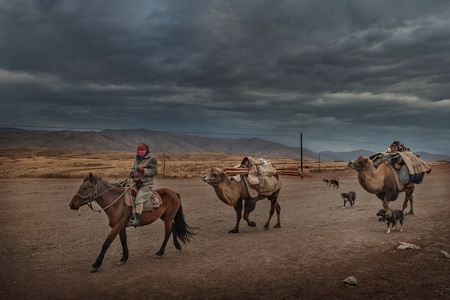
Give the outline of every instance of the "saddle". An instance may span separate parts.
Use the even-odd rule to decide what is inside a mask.
[[[406,185],[410,183],[420,184],[423,180],[425,173],[429,174],[432,169],[428,164],[413,153],[409,151],[399,151],[394,153],[388,152],[379,152],[369,157],[374,163],[376,169],[381,163],[385,163],[391,167],[397,177],[399,177],[399,183]]]
[[[276,175],[269,177],[263,179],[265,188],[263,191],[260,187],[262,186],[252,186],[249,182],[248,177],[244,175],[240,175],[243,179],[246,189],[250,198],[255,198],[259,196],[266,196],[266,197],[271,195],[276,191],[281,189],[281,184],[279,180],[278,179],[278,175]]]
[[[135,192],[137,193],[137,189],[136,192],[132,187],[133,183],[134,183],[132,179],[131,181],[127,181],[125,185],[126,192],[125,193],[125,205],[128,206],[132,207],[133,206],[133,202],[132,198],[136,195]],[[150,199],[145,202],[144,201],[144,206],[143,211],[152,211],[153,209],[153,205],[151,199]],[[158,201],[160,207],[162,204],[162,199],[159,193],[155,190],[152,190],[153,193],[151,197],[152,197]]]
[[[241,174],[242,177],[245,183],[250,196],[253,198],[259,195],[269,195],[275,191],[280,188],[280,185],[276,171],[272,164],[263,158],[257,159],[248,156],[246,156],[238,167],[239,168],[249,169],[247,174]]]

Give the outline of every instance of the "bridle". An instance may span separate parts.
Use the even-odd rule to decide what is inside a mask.
[[[100,210],[95,210],[92,205],[92,202],[96,199],[100,197],[114,188],[118,186],[120,186],[120,184],[116,184],[99,194],[96,194],[99,192],[100,186],[100,181],[97,181],[97,182],[94,188],[90,193],[86,195],[82,195],[76,192],[76,196],[83,200],[80,206],[82,206],[86,204],[92,210],[96,212],[100,212]],[[104,211],[116,203],[126,192],[129,187],[127,186],[124,191],[124,192],[119,195],[113,202],[105,207],[101,207],[103,211]]]

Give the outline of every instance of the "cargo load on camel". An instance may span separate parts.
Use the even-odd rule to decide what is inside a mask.
[[[224,170],[227,175],[231,176],[235,176],[235,180],[240,180],[240,176],[244,176],[244,179],[248,185],[250,195],[254,197],[254,196],[258,194],[262,194],[275,191],[275,190],[279,189],[279,182],[277,172],[270,162],[262,158],[256,159],[247,155],[240,164],[232,168],[225,168]]]
[[[419,184],[423,181],[425,174],[429,174],[431,171],[431,167],[419,157],[398,141],[394,141],[386,151],[373,154],[370,158],[374,163],[375,169],[382,163],[386,163],[397,171],[400,183],[405,185],[410,184]]]

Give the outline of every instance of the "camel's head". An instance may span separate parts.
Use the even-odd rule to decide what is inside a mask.
[[[202,176],[203,181],[211,185],[212,186],[216,186],[220,184],[220,183],[224,181],[227,175],[224,173],[223,169],[219,168],[212,168],[209,173]]]
[[[352,162],[351,163],[350,161],[348,166],[357,171],[364,171],[369,162],[369,158],[368,157],[360,156],[357,159]]]

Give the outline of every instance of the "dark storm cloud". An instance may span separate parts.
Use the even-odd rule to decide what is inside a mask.
[[[39,1],[20,0],[0,2],[0,115],[3,124],[73,128],[142,128],[173,131],[268,135],[278,136],[285,143],[297,146],[299,132],[304,132],[308,147],[316,151],[365,148],[368,142],[380,142],[375,151],[397,138],[419,150],[450,154],[448,116],[450,112],[449,69],[450,4],[446,1],[137,1]]]

